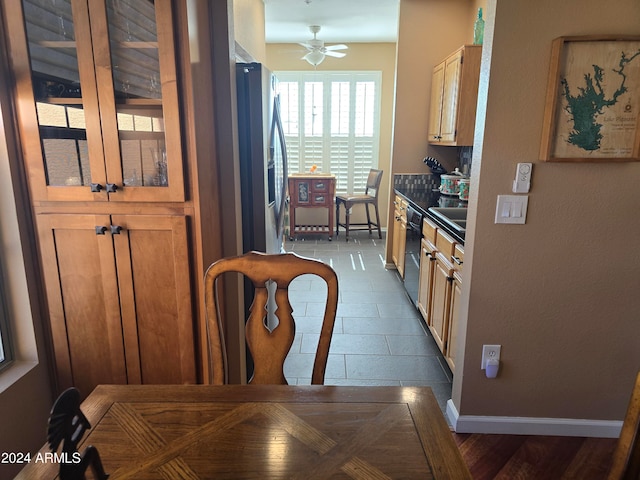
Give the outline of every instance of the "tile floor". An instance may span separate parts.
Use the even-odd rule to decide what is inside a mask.
[[[324,236],[300,236],[294,241],[286,240],[285,249],[305,256],[319,259],[331,265],[337,271],[339,284],[339,305],[325,378],[325,385],[426,385],[432,388],[444,413],[446,403],[451,395],[452,375],[416,308],[411,303],[395,271],[384,269],[385,238],[369,237],[368,232],[353,232],[347,244],[343,233],[331,242]],[[326,289],[322,280],[311,275],[299,277],[291,285],[291,301],[297,326],[296,339],[285,364],[285,374],[290,384],[309,384],[315,350],[324,308]]]

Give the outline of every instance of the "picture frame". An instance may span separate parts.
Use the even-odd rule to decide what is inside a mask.
[[[640,161],[640,35],[627,36],[613,35],[562,36],[553,40],[544,116],[540,160],[550,162],[625,162]]]

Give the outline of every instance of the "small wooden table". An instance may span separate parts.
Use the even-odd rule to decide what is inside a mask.
[[[464,479],[471,478],[434,396],[429,387],[374,387],[258,385],[182,385],[174,386],[123,385],[119,386],[98,386],[80,407],[93,427],[80,446],[81,452],[89,443],[98,449],[105,469],[111,480],[163,478],[214,479],[316,479],[339,478],[368,479]],[[32,462],[15,478],[44,480],[57,478],[58,464]]]
[[[333,228],[334,222],[334,204],[336,181],[336,176],[329,174],[293,174],[289,176],[288,183],[290,202],[289,212],[290,218],[290,231],[289,236],[291,240],[299,233],[306,233],[319,234],[328,233],[330,241],[332,240],[334,232]],[[319,225],[302,225],[296,224],[296,207],[315,208],[328,208],[328,217],[327,224]]]

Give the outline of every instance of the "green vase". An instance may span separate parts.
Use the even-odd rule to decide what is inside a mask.
[[[484,27],[484,21],[482,17],[482,8],[479,8],[477,18],[474,25],[474,39],[473,43],[476,45],[483,45]]]

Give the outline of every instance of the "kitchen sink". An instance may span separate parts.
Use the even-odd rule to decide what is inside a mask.
[[[467,214],[467,208],[461,207],[430,207],[428,210],[441,220],[454,229],[462,232],[466,232]]]

